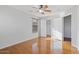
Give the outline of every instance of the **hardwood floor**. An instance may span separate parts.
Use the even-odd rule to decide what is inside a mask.
[[[63,41],[63,49],[60,50],[52,49],[51,45],[53,45],[53,39],[52,41],[50,37],[45,37],[47,38],[38,38],[27,41],[13,46],[5,48],[0,50],[0,54],[78,54],[79,53],[76,48],[72,47],[70,41]]]

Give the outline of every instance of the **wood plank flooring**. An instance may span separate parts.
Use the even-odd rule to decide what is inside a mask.
[[[13,46],[5,48],[0,50],[0,54],[78,54],[79,53],[76,48],[72,47],[70,41],[63,41],[63,49],[59,50],[53,50],[51,46],[52,44],[53,46],[53,39],[52,41],[50,37],[45,37],[47,38],[38,38],[34,39],[24,42],[23,42],[19,44],[17,44]]]

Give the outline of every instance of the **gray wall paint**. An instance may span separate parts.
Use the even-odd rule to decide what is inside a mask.
[[[63,18],[61,17],[57,18],[54,18],[51,23],[51,26],[52,30],[51,28],[52,34],[51,32],[52,35],[52,37],[53,35],[55,39],[59,39],[62,40],[63,36]]]
[[[32,38],[38,34],[36,33],[33,34],[32,31],[32,20],[27,13],[24,13],[16,9],[12,8],[8,6],[0,6],[0,48],[7,46],[11,44],[13,44],[17,42],[22,41],[26,39],[27,40],[31,38]]]
[[[64,37],[71,38],[71,15],[64,17]]]
[[[77,15],[78,11],[78,10],[77,6],[74,6],[72,10],[72,14],[71,23],[71,36],[72,40],[70,41],[72,41],[72,45],[75,47],[79,47],[77,46],[78,40],[78,38],[76,37],[79,37],[79,36],[77,36],[77,29],[78,30],[77,26],[78,28],[77,23],[79,19],[77,19],[79,16]],[[78,22],[78,24],[79,24],[79,23]]]
[[[55,18],[52,20],[51,21],[51,38],[53,39],[53,43],[52,46],[53,44],[53,49],[62,49],[62,45],[63,37],[63,17],[58,17],[60,18]]]
[[[72,25],[72,38],[73,38],[72,42],[74,46],[78,48],[79,51],[79,6],[74,6],[72,16],[72,22],[73,20]]]

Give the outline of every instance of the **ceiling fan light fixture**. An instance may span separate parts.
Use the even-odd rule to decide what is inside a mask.
[[[51,11],[48,7],[47,5],[40,5],[40,9],[39,7],[40,12],[51,12]]]

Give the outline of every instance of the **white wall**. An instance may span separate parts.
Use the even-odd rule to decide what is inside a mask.
[[[55,49],[59,50],[57,49],[62,49],[62,45],[63,37],[63,17],[58,17],[60,18],[55,18],[51,20],[51,36],[53,40],[53,44],[52,44],[54,49],[57,50]]]
[[[74,39],[73,40],[74,40],[74,42],[72,41],[74,43],[75,43],[77,48],[78,48],[79,51],[79,6],[74,7],[75,10],[73,11],[73,14],[72,14],[73,15],[73,19],[71,19],[75,21],[74,25],[75,25],[75,29],[74,29],[75,30],[73,34],[74,35]],[[74,19],[74,18],[76,18]],[[76,20],[75,20],[76,19]],[[76,33],[75,33],[76,32]],[[75,33],[75,34],[74,34]]]
[[[71,18],[72,16],[71,21],[71,36],[72,40],[70,41],[72,41],[72,45],[75,47],[77,47],[77,41],[78,43],[77,39],[78,41],[77,36],[77,29],[78,31],[77,26],[78,28],[77,24],[78,18],[77,20],[78,14],[77,16],[78,11],[77,8],[79,7],[75,6],[74,6],[72,10],[72,13]]]
[[[62,21],[63,18],[61,16],[60,18],[56,18],[52,20],[52,26],[51,24],[52,30],[51,28],[52,34],[53,36],[54,34],[55,39],[60,39],[61,40],[62,39],[63,31],[63,19]]]
[[[32,19],[28,16],[31,16],[26,13],[20,11],[16,9],[12,8],[8,6],[0,6],[0,48],[3,48],[11,45],[17,43],[15,42],[19,42],[30,39],[37,36],[37,33],[32,33]]]
[[[69,38],[71,38],[71,15],[64,17],[64,37]]]
[[[79,51],[79,5],[77,8],[77,44],[78,46],[77,47]]]

